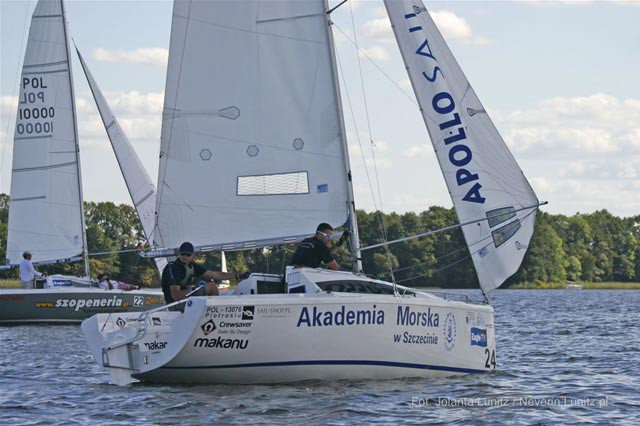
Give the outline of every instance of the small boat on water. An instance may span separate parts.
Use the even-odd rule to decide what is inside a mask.
[[[98,288],[72,287],[63,287],[36,289],[0,289],[0,324],[49,323],[78,323],[98,313],[106,313],[110,315],[125,312],[141,311],[164,305],[164,295],[158,290],[134,290],[130,291],[116,290],[107,290]]]
[[[583,288],[584,287],[580,284],[568,282],[566,286],[566,289],[571,290],[582,290]]]
[[[485,299],[483,304],[410,288],[368,277],[362,271],[360,252],[380,246],[360,247],[330,19],[332,11],[324,0],[265,2],[174,1],[174,6],[162,130],[155,235],[163,248],[150,251],[147,256],[170,256],[184,239],[194,242],[197,251],[238,250],[302,241],[322,221],[349,229],[354,272],[288,267],[283,275],[254,273],[226,296],[194,297],[139,314],[97,315],[81,323],[83,332],[96,362],[109,370],[112,383],[125,384],[137,379],[149,382],[212,383],[278,383],[308,380],[373,379],[428,377],[490,372],[496,368],[496,329],[487,294],[518,270],[533,234],[536,212],[540,203],[421,2],[388,0],[384,4],[451,196]]]
[[[7,265],[1,265],[0,269],[17,268],[25,251],[33,253],[33,265],[57,264],[84,260],[84,277],[58,276],[47,276],[47,285],[32,289],[0,290],[0,322],[78,322],[100,312],[140,311],[164,305],[163,294],[153,290],[119,291],[108,292],[91,286],[95,285],[90,277],[84,217],[81,173],[73,80],[64,4],[61,0],[40,0],[35,7],[31,21],[22,72],[14,138],[7,243]],[[155,188],[83,62],[80,58],[120,165],[137,212],[148,237],[153,227],[153,210],[155,202]],[[166,259],[158,259],[156,263],[159,268],[166,264]]]

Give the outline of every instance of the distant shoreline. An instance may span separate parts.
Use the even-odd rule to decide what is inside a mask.
[[[640,282],[576,282],[575,284],[581,285],[583,290],[640,290]],[[557,283],[520,283],[509,287],[502,287],[498,290],[567,290],[566,283],[559,284]],[[20,288],[20,280],[0,279],[0,289],[13,289]],[[428,287],[424,288],[416,287],[417,289],[426,291],[443,292],[451,290],[475,290],[471,288],[446,288]],[[579,290],[571,290],[574,291],[581,291]]]
[[[571,284],[576,284],[582,286],[582,290],[640,290],[640,283],[636,282],[577,282]],[[567,284],[565,283],[560,284],[556,283],[519,283],[504,289],[527,290],[567,290]],[[571,291],[579,291],[579,289],[573,290]]]

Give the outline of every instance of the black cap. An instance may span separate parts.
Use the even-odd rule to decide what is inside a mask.
[[[194,247],[192,243],[188,242],[183,242],[179,248],[179,253],[183,253],[192,254],[194,253]]]

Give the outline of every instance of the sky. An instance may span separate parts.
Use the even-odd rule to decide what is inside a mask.
[[[425,2],[455,56],[541,201],[550,201],[543,211],[570,215],[605,209],[621,217],[640,214],[640,24],[640,1],[513,1],[444,1]],[[339,66],[344,76],[341,87],[357,207],[370,211],[421,212],[433,205],[452,206],[381,1],[350,1],[332,13]],[[66,5],[70,33],[153,181],[157,178],[161,116],[172,11],[172,1],[93,1],[67,0]],[[78,116],[84,200],[132,203],[78,61],[74,58],[73,68]],[[17,108],[18,83],[34,0],[0,0],[0,192],[9,193],[14,121]]]

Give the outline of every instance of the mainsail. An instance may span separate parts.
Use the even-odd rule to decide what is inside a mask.
[[[407,1],[385,0],[385,5],[428,131],[460,222],[465,223],[483,219],[463,226],[462,230],[473,260],[481,287],[485,293],[499,286],[519,268],[533,232],[538,199],[469,83],[421,1]]]
[[[22,260],[22,253],[27,250],[32,252],[34,263],[45,263],[66,260],[85,253],[85,273],[87,273],[86,251],[78,140],[71,68],[64,11],[62,0],[39,0],[33,13],[22,72],[17,117],[14,138],[12,176],[10,194],[7,251],[8,262],[15,265]]]
[[[134,149],[108,104],[78,49],[76,50],[107,133],[130,195],[143,229],[146,238],[149,244],[153,247],[153,232],[155,221],[155,210],[156,196],[155,187]],[[155,258],[157,269],[162,272],[167,263],[166,258]]]
[[[313,233],[319,222],[328,222],[338,227],[351,220],[351,228],[356,228],[349,167],[333,58],[333,48],[326,13],[326,1],[237,2],[233,1],[175,1],[174,5],[161,140],[160,164],[158,182],[156,241],[165,247],[177,247],[183,240],[191,241],[202,249],[236,249],[293,241]]]

